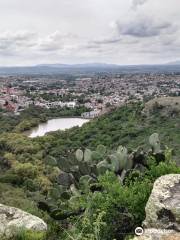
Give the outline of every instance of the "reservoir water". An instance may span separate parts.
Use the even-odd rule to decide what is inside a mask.
[[[73,127],[78,126],[80,127],[85,123],[89,121],[88,119],[76,118],[56,118],[58,119],[53,119],[49,120],[45,123],[38,124],[40,125],[36,127],[35,127],[30,130],[26,132],[26,135],[30,137],[31,138],[37,137],[39,136],[43,136],[47,133],[52,131],[63,130],[69,129]]]

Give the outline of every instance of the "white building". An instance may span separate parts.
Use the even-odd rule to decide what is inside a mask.
[[[84,118],[91,119],[99,116],[100,115],[100,111],[91,111],[89,112],[85,112],[81,114],[81,117]]]

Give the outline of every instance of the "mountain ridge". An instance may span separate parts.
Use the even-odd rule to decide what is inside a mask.
[[[180,65],[180,60],[175,60],[177,61],[173,61],[166,64],[168,65]]]
[[[0,75],[22,75],[29,74],[36,75],[40,74],[44,75],[53,74],[85,74],[102,73],[106,73],[110,72],[111,73],[126,74],[131,73],[129,74],[140,73],[169,73],[176,72],[174,73],[180,72],[179,66],[178,64],[174,65],[173,64],[155,65],[118,65],[114,64],[98,63],[88,63],[86,64],[43,64],[32,66],[22,66],[0,67]]]

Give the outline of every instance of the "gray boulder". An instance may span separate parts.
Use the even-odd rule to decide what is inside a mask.
[[[11,235],[15,230],[22,229],[22,228],[27,230],[38,231],[42,232],[47,230],[47,224],[41,219],[28,213],[16,208],[7,206],[2,204],[0,204],[0,236],[4,235],[7,236]]]
[[[146,208],[146,218],[144,222],[144,226],[147,228],[151,228],[170,229],[177,231],[180,231],[180,174],[171,174],[160,177],[156,180],[150,197],[147,203]]]
[[[135,240],[180,240],[180,174],[171,174],[160,177],[156,180],[151,194],[146,206],[146,218],[143,224],[144,229],[141,235],[132,239]]]
[[[143,235],[138,237],[134,237],[133,240],[179,240],[180,238],[180,234],[172,230],[166,230],[150,229],[146,229],[143,234]]]

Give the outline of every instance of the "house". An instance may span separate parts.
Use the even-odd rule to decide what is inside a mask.
[[[86,112],[82,113],[81,116],[83,118],[92,119],[99,116],[100,115],[100,111],[94,110],[95,111]]]

